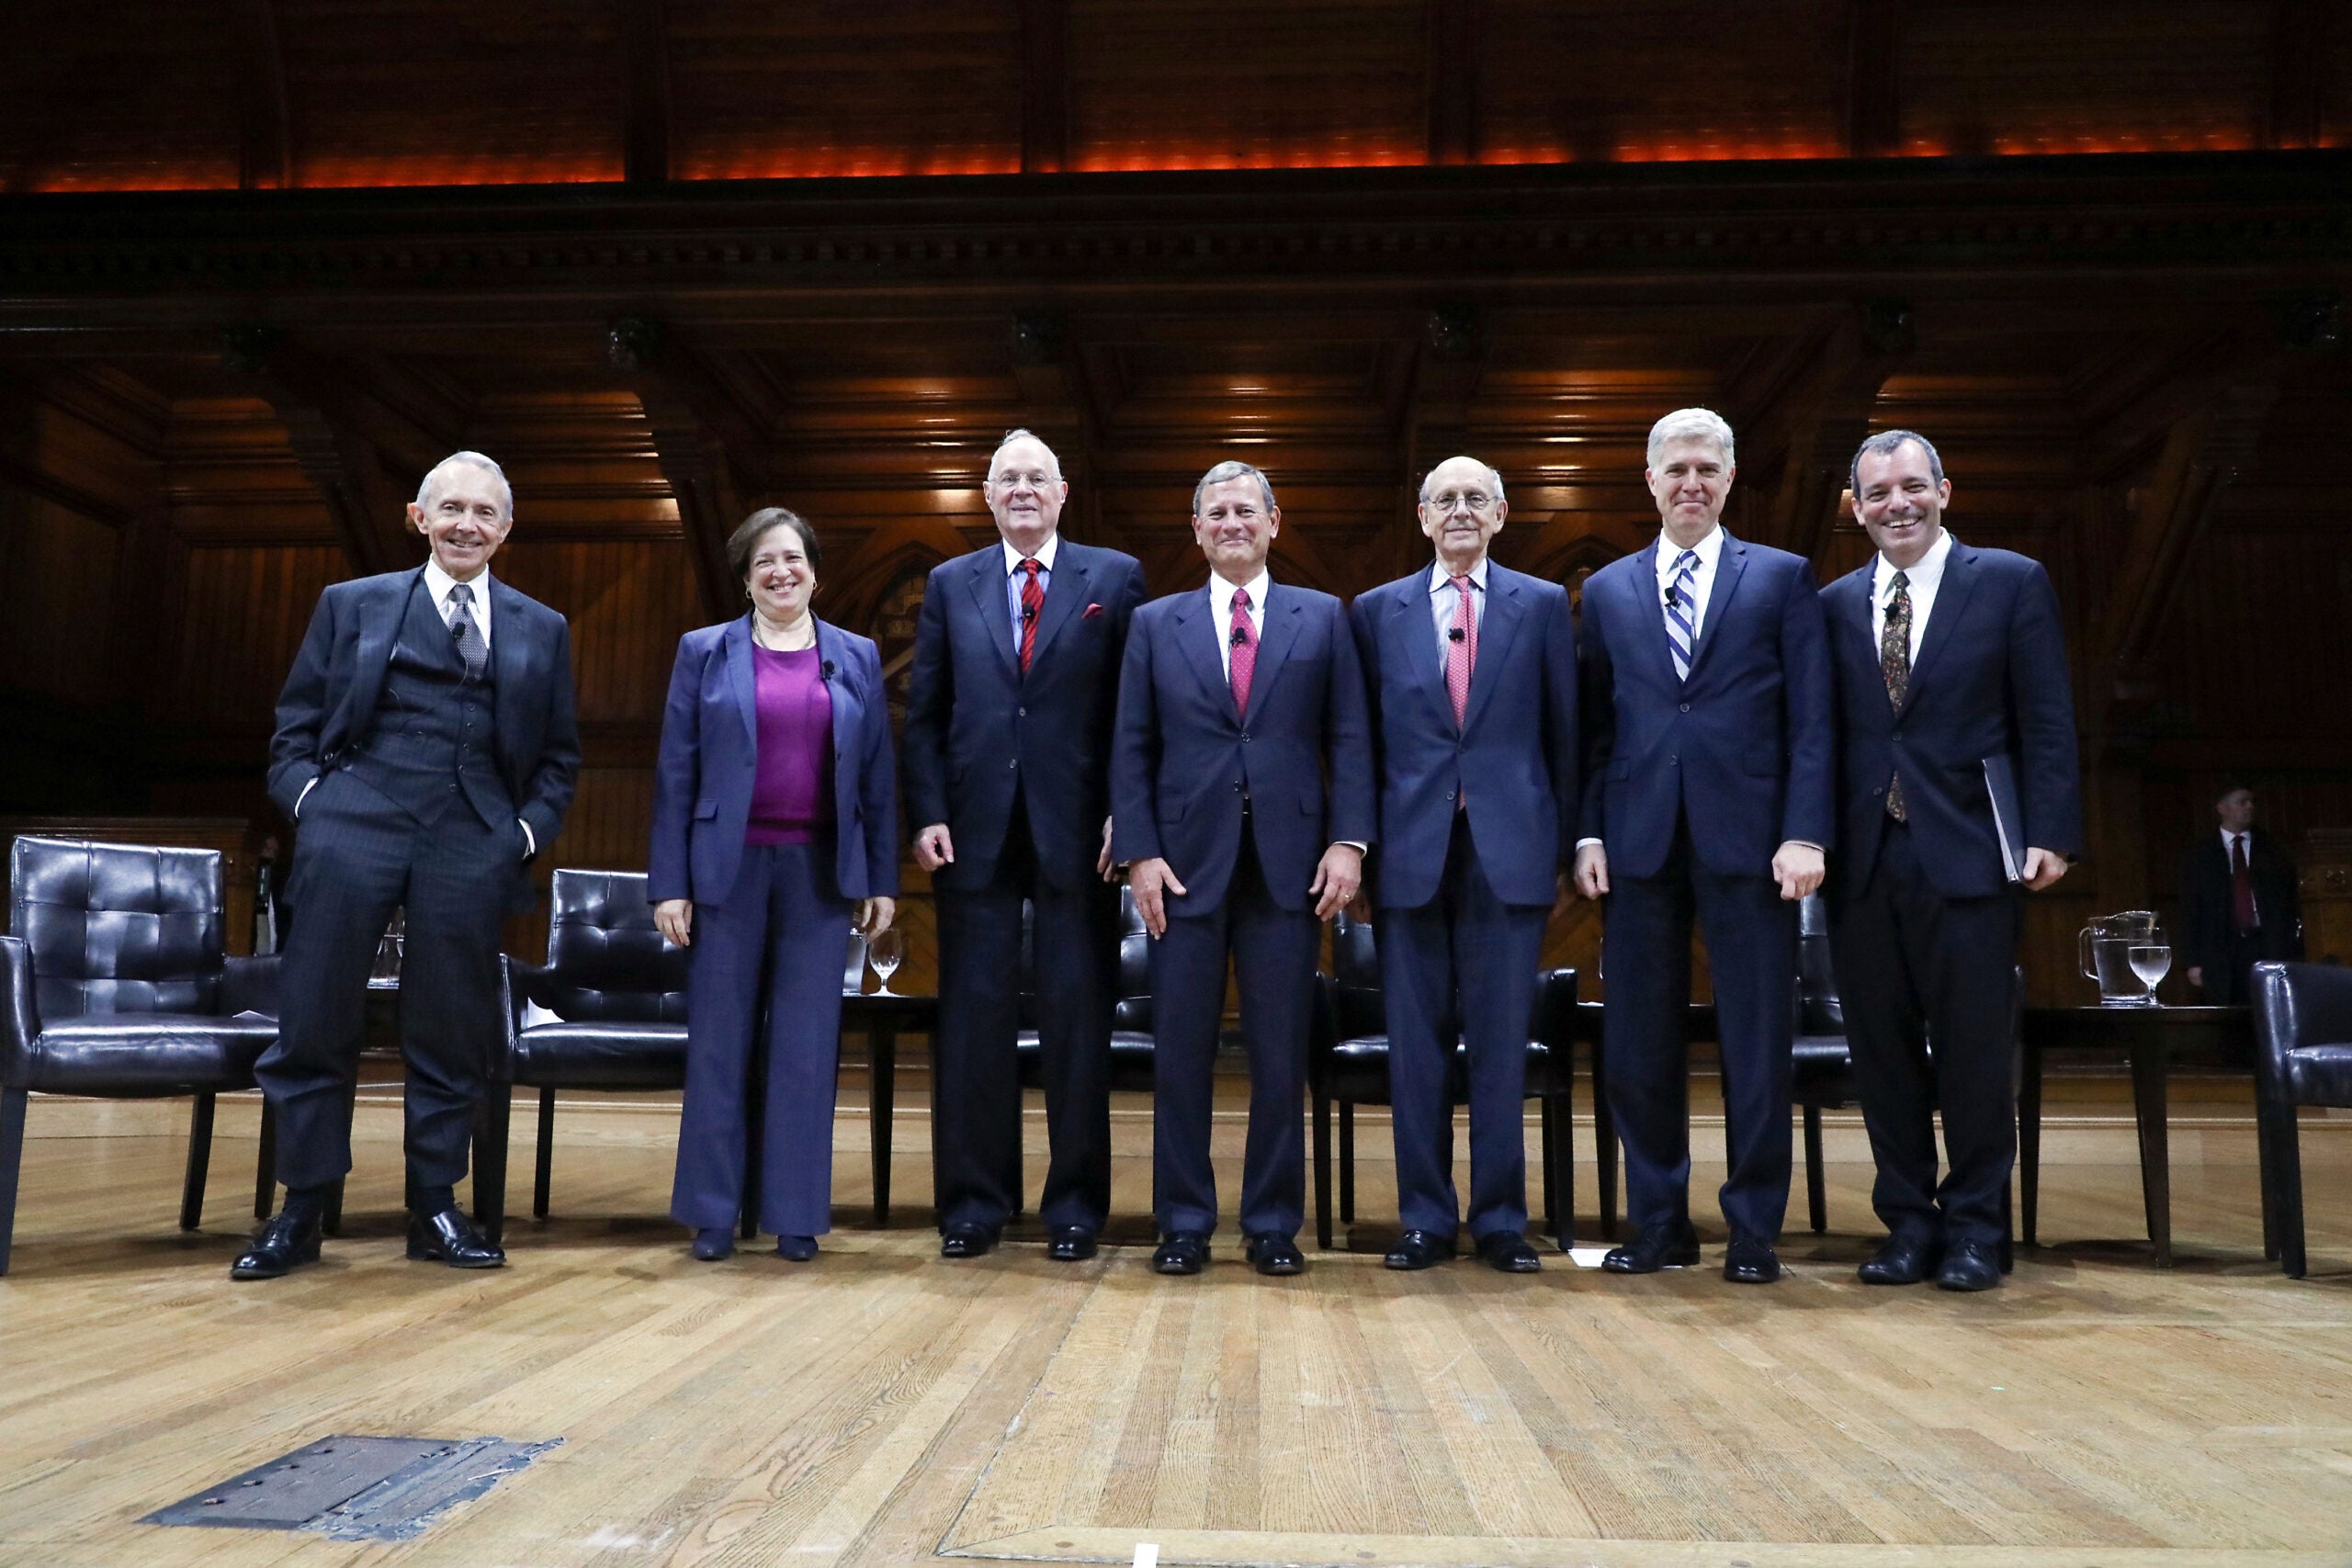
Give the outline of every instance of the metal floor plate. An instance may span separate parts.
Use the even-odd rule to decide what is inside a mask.
[[[521,1444],[496,1438],[446,1439],[341,1435],[325,1438],[146,1516],[142,1522],[173,1526],[311,1530],[343,1539],[409,1539],[421,1534],[450,1508],[481,1495],[561,1440]]]

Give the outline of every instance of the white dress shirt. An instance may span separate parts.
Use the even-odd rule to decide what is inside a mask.
[[[1450,653],[1450,636],[1460,597],[1453,583],[1453,576],[1441,559],[1431,569],[1429,593],[1441,667],[1444,666]],[[1470,597],[1474,626],[1483,627],[1487,591],[1487,558],[1482,556],[1467,574],[1473,586]]]
[[[1724,536],[1719,524],[1692,547],[1700,558],[1684,595],[1690,615],[1694,658],[1699,639],[1702,635],[1713,581],[1724,547]],[[1662,628],[1665,621],[1665,592],[1675,581],[1679,558],[1684,551],[1661,531],[1656,551],[1657,595],[1656,601]]]
[[[1237,587],[1248,590],[1249,604],[1245,613],[1250,626],[1252,643],[1261,643],[1266,595],[1271,586],[1270,572],[1262,569],[1246,584],[1235,585],[1213,571],[1207,584],[1221,666],[1230,684],[1231,645],[1230,637],[1231,617]]]
[[[1915,664],[1954,541],[1949,531],[1939,528],[1938,537],[1918,562],[1905,570],[1907,592],[1911,606],[1911,625],[1908,658]],[[1872,610],[1872,647],[1883,646],[1888,603],[1892,592],[1892,579],[1897,569],[1882,554],[1874,558],[1871,597]]]
[[[1026,578],[1019,567],[1024,558],[1035,558],[1041,569],[1037,578],[1041,595],[1049,589],[1058,546],[1058,532],[1048,536],[1033,558],[1025,558],[1009,543],[1001,542],[1006,570],[1008,605],[1013,647],[1017,654],[1024,635],[1022,598]]]

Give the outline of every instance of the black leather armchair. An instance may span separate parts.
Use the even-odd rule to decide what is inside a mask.
[[[2258,1139],[2267,1256],[2278,1258],[2289,1278],[2304,1278],[2307,1269],[2297,1111],[2300,1106],[2352,1107],[2352,967],[2302,963],[2266,962],[2255,964],[2253,988]]]
[[[1827,1230],[1822,1112],[1826,1109],[1841,1109],[1858,1100],[1840,997],[1829,943],[1826,900],[1817,892],[1801,900],[1798,964],[1794,998],[1792,1100],[1801,1111],[1810,1227],[1817,1235]]]
[[[1151,1092],[1156,1083],[1148,935],[1128,889],[1120,890],[1120,931],[1111,1046],[1112,1059],[1110,1082],[1112,1089]],[[1024,901],[1023,908],[1022,964],[1016,1042],[1020,1080],[1024,1089],[1042,1087],[1042,1047],[1036,1026],[1036,972],[1031,908]]]
[[[29,1093],[34,1091],[108,1098],[196,1098],[180,1217],[182,1230],[200,1224],[217,1094],[254,1088],[254,1064],[277,1037],[277,1027],[275,1015],[276,958],[231,959],[224,955],[222,872],[217,851],[103,844],[28,837],[16,839],[11,854],[11,936],[0,939],[0,1274],[7,1269]]]
[[[1336,1101],[1339,1131],[1340,1221],[1353,1223],[1353,1110],[1357,1104],[1390,1104],[1388,1045],[1374,929],[1342,913],[1333,924],[1333,974],[1317,976],[1318,996],[1307,1067],[1311,1101],[1317,1247],[1327,1249],[1332,1246],[1331,1112]],[[1527,1096],[1540,1101],[1542,1212],[1544,1227],[1564,1243],[1573,1235],[1574,1035],[1578,982],[1577,971],[1566,967],[1540,975],[1530,1022],[1526,1068]],[[1466,1089],[1466,1048],[1457,1043],[1449,1081],[1449,1100],[1459,1104]]]
[[[559,869],[553,876],[548,964],[541,965],[508,958],[507,1042],[504,1056],[491,1071],[476,1146],[476,1219],[494,1242],[503,1233],[508,1126],[514,1088],[535,1088],[539,1092],[533,1213],[542,1219],[548,1213],[555,1101],[559,1089],[616,1092],[681,1089],[685,1082],[687,952],[665,942],[654,923],[643,874]],[[525,1003],[534,1003],[555,1018],[526,1025]],[[756,1192],[756,1172],[746,1190]]]

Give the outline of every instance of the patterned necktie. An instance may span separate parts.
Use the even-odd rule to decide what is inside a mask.
[[[1229,681],[1238,716],[1246,716],[1257,650],[1257,640],[1248,615],[1250,601],[1247,589],[1237,589],[1233,596],[1229,633]]]
[[[1913,616],[1906,573],[1899,570],[1893,574],[1880,645],[1882,672],[1894,711],[1899,716],[1906,700],[1911,671],[1910,640]],[[1889,816],[1899,822],[1908,820],[1899,774],[1891,775],[1885,805]]]
[[[448,590],[448,599],[452,609],[450,627],[457,649],[464,662],[469,678],[480,678],[486,667],[488,653],[486,641],[471,613],[473,592],[469,584],[457,583]]]
[[[1691,588],[1700,559],[1694,549],[1685,549],[1678,558],[1673,577],[1666,595],[1665,622],[1670,654],[1678,680],[1688,680],[1695,640],[1695,608]]]
[[[1020,561],[1019,570],[1026,575],[1021,590],[1022,625],[1019,663],[1021,671],[1025,675],[1031,669],[1044,600],[1040,563],[1032,558]]]
[[[2254,888],[2251,878],[2245,834],[2232,835],[2232,882],[2233,923],[2239,931],[2252,931],[2257,923]]]
[[[1446,679],[1458,729],[1466,724],[1466,708],[1476,656],[1477,626],[1472,593],[1472,579],[1466,575],[1452,576],[1449,580],[1458,594],[1448,638]]]

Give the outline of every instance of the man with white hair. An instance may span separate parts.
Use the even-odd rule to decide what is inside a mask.
[[[282,964],[280,1035],[254,1069],[277,1121],[276,1168],[288,1198],[232,1267],[232,1279],[273,1279],[317,1258],[326,1194],[351,1167],[347,1087],[356,1069],[368,974],[394,909],[406,910],[401,1012],[410,1210],[408,1258],[469,1269],[503,1266],[504,1255],[457,1210],[453,1188],[465,1174],[475,1107],[502,1026],[498,968],[503,915],[532,905],[526,864],[554,841],[572,795],[580,758],[565,617],[489,576],[488,564],[513,526],[512,491],[497,465],[479,453],[458,452],[427,474],[407,516],[431,551],[423,567],[343,582],[325,590],[279,696],[268,780],[271,796],[299,829],[288,893],[295,912]]]
[[[1659,419],[1648,437],[1646,479],[1663,522],[1658,542],[1594,572],[1583,591],[1580,640],[1585,795],[1575,868],[1580,892],[1607,901],[1604,1032],[1611,1101],[1625,1152],[1628,1211],[1638,1235],[1603,1259],[1610,1272],[1643,1273],[1696,1263],[1699,1246],[1688,1214],[1690,1161],[1685,1035],[1693,919],[1705,938],[1718,1022],[1728,1171],[1720,1197],[1730,1235],[1723,1272],[1734,1283],[1768,1283],[1781,1274],[1774,1245],[1784,1214],[1791,1173],[1792,993],[1799,901],[1821,884],[1833,829],[1834,736],[1828,646],[1813,572],[1804,558],[1736,539],[1719,525],[1735,473],[1733,432],[1713,412],[1686,408]]]
[[[943,1257],[971,1259],[992,1251],[1007,1221],[1023,1208],[1018,1039],[1023,904],[1029,906],[1050,1155],[1039,1211],[1051,1259],[1073,1263],[1093,1257],[1110,1198],[1109,1070],[1116,941],[1116,895],[1110,887],[1108,753],[1129,621],[1144,592],[1140,565],[1130,555],[1061,539],[1057,526],[1069,491],[1053,450],[1027,430],[1014,430],[993,453],[982,491],[1001,537],[931,571],[919,615],[902,743],[901,780],[915,855],[936,890],[940,971],[933,1141]]]

